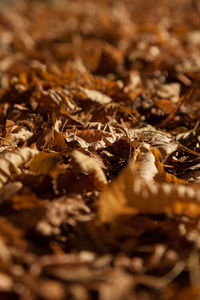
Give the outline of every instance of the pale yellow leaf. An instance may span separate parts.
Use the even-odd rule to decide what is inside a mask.
[[[83,93],[84,91],[85,96],[90,100],[96,102],[100,104],[107,104],[111,102],[113,100],[110,97],[100,92],[95,90],[91,90],[84,88],[80,88]]]
[[[7,182],[12,173],[19,173],[21,167],[36,155],[40,152],[36,149],[28,148],[29,147],[25,147],[14,151],[5,151],[0,154],[0,188]]]

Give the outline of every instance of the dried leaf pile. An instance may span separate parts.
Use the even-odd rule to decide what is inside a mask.
[[[133,0],[27,1],[0,1],[0,299],[61,300],[153,300],[183,300],[200,298],[200,94],[200,2],[193,0]]]

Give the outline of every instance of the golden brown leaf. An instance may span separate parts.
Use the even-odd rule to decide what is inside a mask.
[[[107,180],[104,173],[99,165],[95,159],[88,156],[77,150],[74,150],[71,154],[71,156],[75,165],[77,165],[80,171],[88,175],[93,174],[95,179],[96,185],[100,187],[102,187],[106,185],[107,184]]]
[[[58,164],[61,163],[62,159],[61,156],[58,155],[53,153],[47,153],[41,152],[35,157],[31,163],[30,167],[30,171],[36,174],[44,175],[48,175],[55,170]]]
[[[200,189],[197,187],[186,186],[179,184],[175,185],[166,183],[154,183],[146,181],[137,175],[133,159],[122,172],[105,190],[100,196],[99,203],[99,216],[101,221],[106,222],[111,222],[118,217],[122,215],[128,215],[138,213],[163,214],[161,213],[184,215],[192,217],[196,217],[200,216]]]

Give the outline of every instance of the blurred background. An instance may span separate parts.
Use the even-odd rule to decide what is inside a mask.
[[[163,70],[167,71],[173,69],[180,71],[198,71],[200,67],[200,17],[200,2],[193,0],[162,0],[158,1],[150,0],[106,0],[102,1],[78,0],[74,1],[66,0],[26,1],[17,0],[13,1],[1,0],[0,5],[0,73],[11,67],[15,69],[22,63],[26,64],[33,60],[37,60],[44,64],[51,65],[56,57],[57,67],[65,70],[70,61],[96,74],[114,74],[120,78],[129,70],[133,68],[144,72],[148,71]],[[11,60],[10,55],[14,55]]]
[[[8,84],[8,77],[23,67],[27,67],[39,63],[44,65],[55,72],[66,71],[72,65],[81,72],[88,71],[96,75],[102,75],[114,79],[124,80],[130,70],[137,70],[145,81],[147,73],[159,78],[172,82],[177,73],[198,72],[200,68],[200,2],[193,0],[162,0],[158,1],[150,0],[106,0],[102,1],[78,0],[74,1],[66,0],[26,1],[20,0],[16,1],[1,0],[0,5],[0,64],[1,86],[5,88]]]

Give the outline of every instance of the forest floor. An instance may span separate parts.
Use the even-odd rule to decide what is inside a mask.
[[[200,69],[200,2],[190,0],[105,0],[31,1],[19,0],[0,3],[0,299],[5,300],[93,300],[177,300],[200,299]]]

